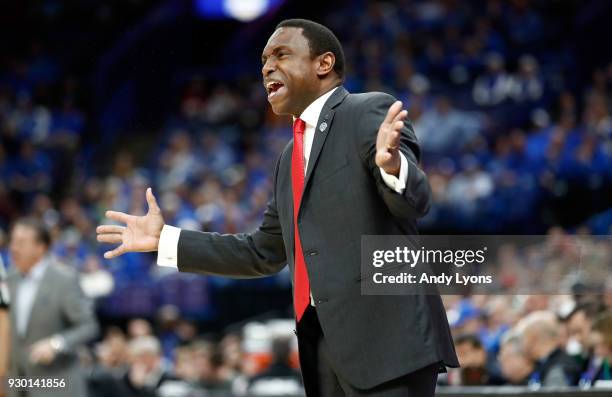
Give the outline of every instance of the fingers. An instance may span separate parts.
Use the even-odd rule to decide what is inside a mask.
[[[101,225],[96,228],[96,232],[99,234],[122,234],[125,229],[125,227],[116,225]]]
[[[392,123],[400,111],[402,107],[402,102],[400,101],[395,101],[389,108],[387,114],[385,118],[384,123]]]
[[[101,234],[97,235],[97,241],[102,243],[117,244],[122,243],[122,235],[120,234]]]
[[[398,149],[400,141],[400,131],[399,131],[401,127],[400,127],[396,129],[395,128],[387,134],[387,139],[386,146],[388,150],[393,150]]]
[[[118,222],[125,223],[127,224],[130,218],[130,215],[121,212],[111,211],[106,211],[105,215],[108,218]]]
[[[404,121],[400,120],[393,122],[392,127],[393,131],[400,131],[404,126]]]
[[[40,341],[31,346],[30,351],[30,361],[34,363],[40,363],[44,364],[50,362],[53,358],[53,354],[49,345],[45,345],[46,341]]]
[[[161,211],[154,196],[152,192],[152,190],[149,186],[146,191],[146,198],[148,205],[149,211],[157,213],[161,212]]]
[[[121,255],[125,253],[127,251],[126,250],[122,244],[113,250],[105,252],[104,254],[104,258],[107,259],[112,259]]]
[[[408,115],[408,111],[404,109],[396,115],[392,121],[394,123],[398,121],[402,121],[402,120],[406,119],[407,115]]]

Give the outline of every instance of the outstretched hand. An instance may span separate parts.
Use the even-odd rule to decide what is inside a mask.
[[[104,253],[105,259],[111,259],[128,252],[143,252],[156,251],[158,247],[160,235],[164,224],[164,220],[161,211],[150,187],[146,192],[146,198],[148,205],[148,211],[146,215],[142,216],[136,216],[114,211],[106,211],[106,217],[115,221],[125,224],[125,226],[117,225],[101,225],[96,228],[98,242],[113,244],[119,244],[119,246],[112,250]]]
[[[376,150],[375,161],[377,166],[381,168],[387,173],[392,175],[399,176],[401,162],[399,148],[400,144],[401,130],[404,126],[404,121],[407,116],[407,110],[402,110],[402,101],[396,101],[390,107],[384,120],[379,127],[376,143]]]

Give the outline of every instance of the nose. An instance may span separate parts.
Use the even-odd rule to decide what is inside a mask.
[[[276,67],[274,61],[270,58],[273,58],[271,57],[269,58],[268,58],[262,67],[262,73],[263,77],[266,77],[275,70]]]

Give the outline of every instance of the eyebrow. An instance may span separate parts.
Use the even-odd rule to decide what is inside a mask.
[[[289,46],[285,45],[278,45],[272,49],[271,53],[274,54],[282,50],[291,50],[291,48]],[[268,56],[264,54],[262,54],[261,59],[262,63],[264,63]]]

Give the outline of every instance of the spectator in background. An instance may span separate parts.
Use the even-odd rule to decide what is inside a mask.
[[[251,378],[248,385],[248,393],[251,395],[270,395],[275,394],[275,390],[282,388],[286,394],[302,394],[303,390],[300,376],[298,372],[291,367],[289,363],[290,349],[290,340],[286,338],[277,338],[272,341],[272,354],[273,356],[271,365],[263,372]]]
[[[527,385],[530,376],[533,372],[535,368],[534,363],[525,353],[523,349],[520,337],[510,330],[503,339],[498,357],[501,373],[504,379],[509,383],[513,385]]]
[[[219,350],[221,361],[222,362],[218,372],[219,379],[226,383],[231,383],[240,375],[242,362],[244,358],[244,353],[242,347],[242,341],[239,335],[231,333],[224,336],[219,345]]]
[[[95,337],[98,329],[91,302],[83,294],[74,271],[56,263],[48,255],[51,238],[46,228],[40,223],[31,219],[21,219],[15,223],[12,230],[9,249],[14,267],[12,272],[8,277],[8,284],[11,297],[11,352],[9,377],[25,376],[32,378],[51,377],[65,380],[68,387],[61,389],[58,395],[81,397],[87,395],[84,379],[78,362],[77,349]],[[28,396],[45,396],[48,392],[44,389],[28,389]]]
[[[185,183],[199,168],[195,154],[192,148],[193,142],[188,132],[183,130],[177,130],[171,137],[166,150],[162,153],[160,161],[160,170],[158,178],[158,184],[162,190],[173,189]]]
[[[530,374],[529,384],[533,385],[552,386],[561,387],[576,384],[579,374],[579,367],[576,362],[565,353],[562,349],[559,332],[560,324],[553,312],[541,311],[535,311],[524,318],[516,325],[520,336],[522,349],[530,360],[536,363],[534,371]]]
[[[492,194],[495,187],[490,173],[485,172],[481,167],[477,159],[473,156],[469,155],[462,158],[462,165],[463,171],[454,176],[449,183],[447,192],[448,200],[456,205],[466,218],[473,218],[474,214],[479,210],[479,202]]]
[[[198,374],[198,369],[195,364],[194,360],[194,356],[195,352],[192,346],[181,346],[176,349],[176,358],[174,368],[174,376],[193,385],[197,385],[199,379]]]
[[[594,355],[597,361],[600,365],[594,368],[597,368],[593,376],[590,380],[590,384],[594,385],[599,380],[612,380],[612,311],[608,311],[601,314],[594,320],[592,328],[593,333],[592,334],[594,349]]]
[[[235,164],[237,159],[231,146],[221,140],[219,135],[209,131],[204,131],[201,136],[200,143],[201,147],[197,157],[199,162],[203,162],[203,167],[220,174],[230,168]]]
[[[476,386],[496,384],[500,384],[501,380],[497,372],[494,361],[490,359],[479,338],[476,334],[462,334],[455,338],[455,347],[459,360],[461,366],[458,370],[460,375],[460,384],[467,386]]]
[[[485,74],[477,78],[474,84],[472,94],[473,100],[477,105],[484,106],[492,106],[499,105],[507,99],[512,91],[512,79],[505,69],[504,60],[501,54],[495,53],[490,53],[486,59],[486,64],[487,70]]]
[[[144,336],[139,336],[130,341],[128,346],[129,358],[129,367],[127,373],[125,374],[124,381],[131,392],[129,395],[141,397],[148,396],[156,396],[156,390],[161,387],[164,382],[173,379],[170,373],[166,370],[162,364],[161,347],[159,341],[153,336],[148,335]]]
[[[86,296],[92,299],[96,299],[101,298],[110,294],[114,287],[114,280],[112,276],[102,265],[99,257],[92,255],[88,255],[85,260],[80,280],[80,284]]]
[[[519,60],[518,72],[512,78],[512,86],[509,95],[515,102],[522,103],[522,102],[535,103],[540,100],[543,94],[544,88],[542,79],[538,75],[539,66],[537,61],[533,56],[527,55],[522,55]]]
[[[448,311],[448,318],[454,335],[469,334],[479,334],[483,328],[482,310],[478,307],[468,298],[463,298],[457,305],[457,307]]]
[[[177,307],[173,305],[164,305],[158,310],[157,317],[157,325],[158,333],[162,347],[163,355],[166,359],[172,359],[175,350],[180,343],[181,342],[176,330],[180,317],[180,313]]]
[[[597,366],[596,359],[593,353],[592,326],[593,319],[599,315],[603,309],[602,305],[597,302],[584,302],[577,305],[569,314],[566,319],[569,340],[567,348],[569,354],[573,355],[581,365],[581,382],[589,382],[593,374],[593,369]]]
[[[501,340],[504,335],[509,329],[515,315],[514,310],[511,305],[511,296],[497,296],[495,297],[487,297],[483,313],[484,321],[484,325],[479,334],[479,337],[485,349],[489,355],[496,355],[499,351]]]
[[[458,151],[465,146],[473,139],[477,136],[481,128],[481,122],[478,115],[459,110],[453,107],[451,99],[446,96],[442,95],[435,99],[435,106],[423,114],[415,125],[415,130],[420,143],[424,151],[436,154]]]
[[[512,43],[516,45],[529,46],[540,39],[542,35],[542,20],[538,12],[533,8],[528,0],[511,0],[509,9],[507,10],[505,23]]]
[[[205,389],[213,389],[217,387],[219,383],[217,374],[218,366],[215,355],[215,347],[211,342],[204,340],[199,340],[193,343],[193,364],[197,371],[197,377],[199,386]]]
[[[594,92],[587,96],[587,103],[584,112],[584,121],[588,132],[603,139],[612,140],[612,117],[610,113],[609,101],[605,94],[600,92]]]
[[[96,345],[94,350],[95,356],[95,361],[91,373],[88,377],[88,387],[90,397],[105,397],[109,396],[118,397],[123,397],[131,394],[126,384],[122,379],[128,368],[127,341],[124,333],[118,327],[111,327],[106,330],[103,340]]]
[[[153,332],[151,325],[147,320],[140,318],[135,318],[130,320],[127,327],[127,333],[130,340],[145,336],[152,336]]]
[[[120,371],[124,369],[127,363],[127,340],[125,335],[119,328],[111,327],[106,332],[103,340],[96,347],[97,360],[107,369]]]
[[[53,119],[51,133],[47,142],[47,146],[56,149],[58,153],[63,153],[65,154],[78,149],[79,139],[84,127],[84,117],[76,107],[74,102],[71,98],[67,98],[63,101],[61,110],[56,111]]]
[[[21,143],[19,156],[15,162],[13,170],[10,179],[11,187],[22,195],[28,202],[40,191],[47,192],[51,190],[52,180],[51,180],[53,164],[45,153],[36,147],[29,141],[25,141]]]

